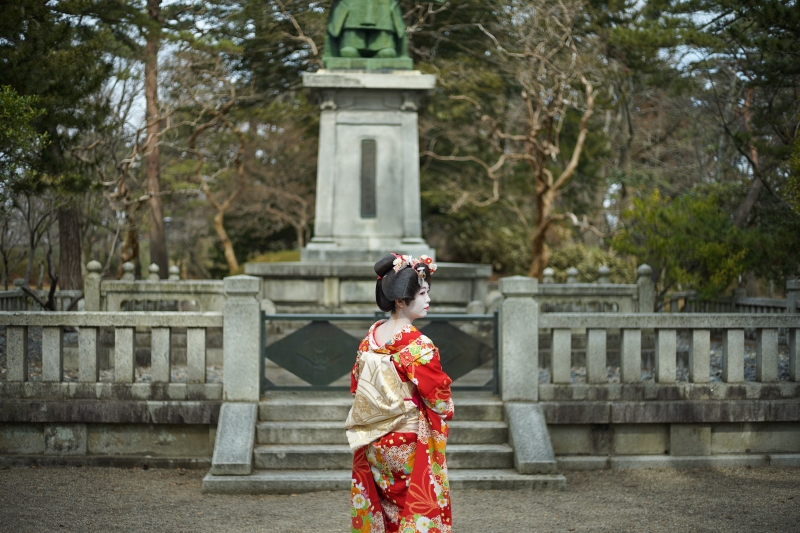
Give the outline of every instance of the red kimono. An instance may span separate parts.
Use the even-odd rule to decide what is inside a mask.
[[[406,326],[383,346],[378,345],[373,336],[375,328],[385,321],[379,321],[372,326],[359,348],[359,352],[369,351],[393,355],[392,360],[402,381],[413,381],[421,398],[418,433],[391,432],[376,441],[355,450],[352,475],[351,504],[352,533],[452,533],[452,522],[445,450],[449,428],[447,422],[454,415],[450,386],[452,381],[442,369],[438,350],[428,338],[412,325]],[[358,361],[351,374],[351,393],[355,393],[358,381]]]

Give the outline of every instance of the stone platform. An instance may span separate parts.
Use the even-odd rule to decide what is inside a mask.
[[[325,312],[370,313],[376,310],[375,297],[376,277],[372,262],[284,262],[280,263],[247,263],[244,270],[247,274],[261,278],[261,300],[271,300],[276,312]],[[487,294],[488,280],[492,267],[488,265],[449,263],[439,263],[438,268],[432,279],[432,312],[464,312],[469,303],[475,301],[484,302]]]

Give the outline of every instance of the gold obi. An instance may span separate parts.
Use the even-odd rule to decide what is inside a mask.
[[[346,432],[350,447],[354,450],[377,440],[388,433],[396,431],[417,433],[419,410],[411,399],[416,392],[416,387],[411,381],[403,382],[400,378],[389,354],[380,354],[369,351],[360,353],[358,362],[359,368],[359,377],[353,405],[348,415],[345,425]]]

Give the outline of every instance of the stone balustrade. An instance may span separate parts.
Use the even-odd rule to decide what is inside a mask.
[[[222,395],[222,384],[206,382],[206,332],[208,328],[222,328],[224,316],[220,313],[83,312],[0,312],[0,323],[6,327],[7,370],[5,383],[0,383],[0,398],[119,399],[123,398],[184,400],[189,399],[219,399]],[[171,331],[175,328],[186,328],[186,383],[171,383]],[[78,382],[64,382],[64,329],[78,330]],[[150,382],[136,382],[135,337],[144,329],[150,332]],[[114,341],[113,358],[113,381],[100,381],[99,334],[103,328],[112,328]],[[29,327],[41,327],[41,381],[28,382],[28,331]]]
[[[259,396],[260,308],[258,300],[259,280],[248,276],[233,276],[222,281],[224,287],[222,312],[134,312],[124,311],[36,312],[22,311],[0,312],[0,325],[6,328],[6,380],[0,383],[0,398],[182,400],[210,400],[257,401]],[[228,379],[207,380],[207,357],[209,330],[220,330],[223,337],[222,376],[228,368]],[[77,381],[64,381],[64,335],[66,331],[77,332]],[[29,381],[29,328],[41,328],[41,380]],[[172,376],[172,351],[176,329],[185,340],[185,378],[178,384]],[[147,379],[137,379],[137,341],[149,335],[149,366]],[[100,335],[109,330],[113,333],[113,354],[105,377],[101,378]],[[88,277],[87,286],[98,285],[96,278]]]
[[[21,290],[23,280],[19,279],[14,282],[16,289],[5,291],[0,291],[0,311],[20,311],[31,310],[29,311],[41,310],[41,306],[28,294]],[[74,302],[81,299],[83,295],[82,291],[78,290],[56,290],[54,296],[56,309],[66,311],[71,307],[75,307]],[[47,300],[49,291],[45,290],[33,290],[43,301]]]
[[[724,460],[764,461],[747,455],[752,449],[767,453],[800,454],[800,391],[798,349],[800,313],[672,314],[646,312],[590,313],[539,312],[547,287],[528,277],[501,278],[498,355],[500,397],[510,408],[542,414],[561,468],[605,468],[611,455],[639,465],[649,465],[714,454],[740,454]],[[70,430],[79,457],[129,454],[132,464],[154,464],[151,455],[162,453],[165,434],[176,443],[169,453],[188,464],[208,455],[221,402],[258,402],[260,397],[261,329],[260,279],[236,275],[223,280],[221,312],[74,311],[70,312],[0,311],[0,327],[6,328],[5,378],[0,383],[0,454],[29,454],[25,460],[38,461],[49,454],[63,461],[62,445],[48,448],[49,435]],[[210,330],[222,331],[221,380],[211,378],[208,370]],[[176,336],[185,337],[185,377],[175,379],[171,354]],[[99,306],[102,283],[95,268],[87,278],[87,307]],[[78,372],[65,378],[65,334],[77,339],[76,357],[69,368]],[[31,381],[32,344],[41,330],[41,372]],[[639,304],[647,305],[649,274],[641,270]],[[122,446],[132,434],[150,443],[136,452]],[[100,338],[112,338],[113,350],[108,361],[102,359]],[[150,342],[146,362],[137,361],[137,347],[143,338]],[[745,329],[757,332],[755,344],[747,344]],[[27,446],[27,435],[45,448]],[[610,376],[610,367],[619,366],[619,378]],[[718,357],[721,361],[721,375],[714,375]],[[141,283],[168,285],[170,281],[150,281]],[[163,465],[174,465],[176,459],[164,458]],[[192,444],[181,443],[188,430]],[[141,370],[149,364],[146,380]],[[586,371],[576,378],[576,367]],[[752,376],[745,370],[754,363]]]
[[[564,285],[555,283],[553,269],[549,268],[545,269],[542,283],[538,285],[537,298],[542,313],[561,312],[617,312],[621,313],[652,312],[655,295],[655,288],[651,278],[652,270],[648,265],[641,265],[637,271],[637,284],[615,284],[610,282],[610,269],[604,265],[598,268],[597,283],[578,283],[579,271],[573,267],[567,270],[567,281]]]
[[[640,312],[644,313],[656,311],[673,313],[678,312],[701,313],[749,313],[754,314],[800,312],[800,280],[788,280],[786,286],[787,299],[769,298],[747,298],[744,289],[735,289],[730,297],[720,297],[709,300],[698,300],[695,291],[680,291],[668,293],[664,298],[664,305],[655,309],[655,289],[652,279],[652,269],[647,265],[641,265],[637,270],[637,284],[615,284],[610,281],[611,270],[606,266],[598,267],[596,283],[578,283],[579,271],[574,267],[567,269],[567,283],[560,284],[555,282],[555,271],[551,268],[546,268],[543,273],[543,280],[538,289],[537,298],[542,313],[559,312],[614,312],[625,313]]]
[[[529,277],[501,278],[499,378],[501,399],[509,406],[541,410],[559,469],[652,468],[731,466],[800,465],[800,364],[798,353],[800,313],[673,314],[653,313],[540,313],[541,285]],[[748,343],[744,331],[756,331],[756,343]]]
[[[571,383],[572,332],[576,329],[586,329],[586,383],[608,383],[607,360],[607,337],[610,330],[620,331],[620,383],[636,383],[641,381],[642,369],[642,331],[653,331],[655,339],[655,367],[654,382],[659,383],[676,383],[677,341],[677,330],[687,330],[689,335],[689,353],[688,380],[693,383],[710,383],[711,339],[712,330],[723,338],[722,369],[722,383],[744,383],[745,328],[754,328],[757,334],[756,382],[778,382],[778,329],[785,328],[789,331],[790,365],[790,380],[798,381],[797,337],[800,326],[800,315],[779,315],[775,316],[732,314],[626,314],[556,313],[539,316],[539,327],[551,335],[551,366],[553,383]]]
[[[221,312],[225,302],[224,284],[222,280],[180,280],[179,269],[174,266],[170,268],[169,278],[165,280],[160,279],[159,267],[153,263],[148,270],[148,280],[136,280],[134,276],[134,266],[131,262],[123,264],[123,274],[121,280],[100,280],[101,264],[93,260],[87,266],[88,272],[84,291],[87,304],[86,309],[93,311],[174,311]]]
[[[664,312],[715,313],[776,313],[799,312],[798,304],[800,300],[800,280],[788,280],[787,285],[787,299],[767,298],[747,298],[744,289],[736,289],[730,297],[722,297],[709,300],[698,300],[695,292],[691,291],[670,293],[666,299],[668,304],[664,306]]]
[[[727,384],[743,384],[745,380],[745,329],[756,331],[755,382],[761,384],[777,383],[779,379],[779,333],[785,332],[789,355],[789,380],[796,383],[800,374],[798,355],[798,333],[800,329],[800,313],[768,314],[561,313],[540,313],[541,291],[546,285],[540,285],[532,278],[516,277],[500,279],[500,288],[505,297],[500,309],[501,352],[500,359],[501,396],[505,399],[525,399],[532,402],[539,399],[539,345],[549,345],[549,360],[543,362],[553,386],[558,389],[584,386],[573,382],[574,335],[584,337],[585,384],[596,386],[612,385],[609,375],[609,339],[611,335],[619,338],[619,381],[622,385],[642,383],[643,366],[643,339],[647,338],[654,346],[653,384],[670,386],[676,383],[678,371],[678,331],[685,331],[688,335],[688,384],[705,385],[711,383],[711,346],[712,334],[722,342],[720,382]],[[798,387],[793,383],[787,387],[798,394]],[[562,390],[561,397],[577,399]],[[552,396],[554,388],[549,386],[548,391]]]

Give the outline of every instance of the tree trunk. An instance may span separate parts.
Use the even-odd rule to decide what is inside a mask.
[[[542,281],[543,271],[547,266],[549,262],[549,250],[546,244],[546,240],[547,232],[552,221],[551,216],[552,208],[555,196],[551,188],[544,191],[537,191],[536,198],[536,213],[534,219],[535,232],[532,240],[530,277],[536,278]]]
[[[168,261],[162,201],[160,194],[160,151],[158,135],[161,127],[161,121],[157,119],[159,115],[158,102],[158,55],[160,44],[160,10],[161,0],[148,0],[148,12],[151,24],[151,28],[147,36],[145,51],[145,85],[147,133],[146,151],[146,183],[148,194],[150,232],[149,236],[150,254],[150,261],[159,266],[159,274],[162,279],[166,279],[168,275]]]
[[[720,136],[718,144],[715,177],[715,179],[721,183],[723,171],[723,161],[725,157],[725,140],[727,135],[726,126],[734,100],[736,85],[736,78],[732,77],[731,85],[728,94],[725,107],[721,118],[722,122],[720,129]]]
[[[82,257],[81,248],[80,219],[80,211],[75,207],[61,207],[57,213],[59,238],[59,272],[58,277],[60,290],[81,290],[83,286],[81,267],[81,261]]]
[[[746,195],[744,199],[738,207],[734,215],[734,224],[740,227],[744,227],[751,212],[757,202],[763,186],[763,182],[758,175],[759,171],[759,162],[758,151],[752,140],[749,140],[749,148],[753,178]],[[754,93],[754,88],[751,87],[748,91],[745,102],[744,111],[745,126],[748,132],[752,134],[750,107]]]
[[[121,248],[120,261],[117,277],[121,278],[123,272],[122,268],[122,264],[126,262],[133,262],[137,267],[133,272],[138,279],[140,270],[139,260],[139,246],[138,231],[133,224],[126,234],[125,240]]]
[[[239,265],[235,255],[232,243],[224,227],[224,212],[219,209],[214,217],[214,227],[221,241],[223,248],[226,261],[228,265],[229,271],[232,275],[239,267]]]

